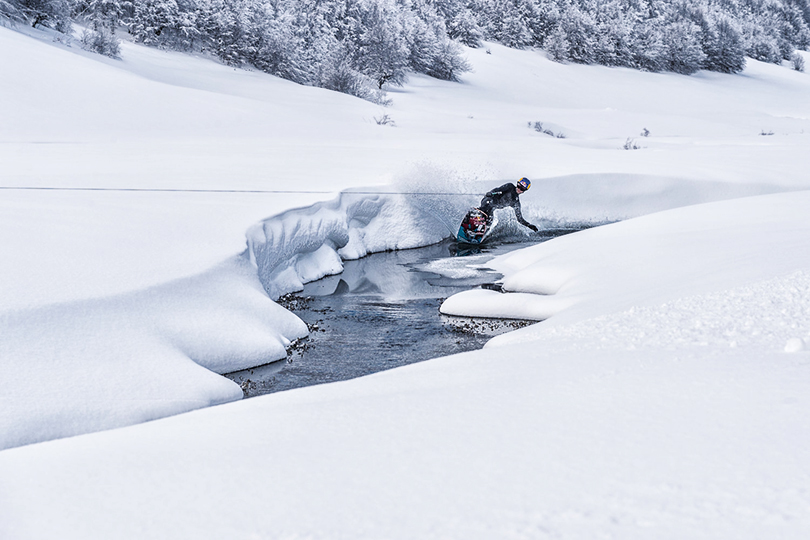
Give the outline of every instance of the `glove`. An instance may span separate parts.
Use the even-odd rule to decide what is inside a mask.
[[[527,227],[531,229],[534,232],[538,232],[538,228],[534,225],[532,224],[528,224]]]

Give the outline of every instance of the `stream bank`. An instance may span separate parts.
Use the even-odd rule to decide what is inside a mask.
[[[310,336],[291,345],[287,359],[225,375],[241,385],[246,398],[307,386],[349,379],[433,358],[482,348],[491,337],[531,324],[536,321],[492,319],[470,319],[439,314],[439,307],[444,299],[458,292],[495,283],[501,276],[486,268],[486,262],[499,255],[535,244],[579,229],[558,229],[535,236],[529,241],[496,243],[479,249],[460,250],[456,243],[449,240],[422,248],[378,253],[356,260],[345,262],[343,273],[306,284],[303,291],[280,298],[278,303],[301,318],[309,326]]]

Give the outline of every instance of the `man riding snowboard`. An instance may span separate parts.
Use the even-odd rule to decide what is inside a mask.
[[[522,216],[519,195],[526,191],[530,188],[531,182],[525,177],[519,180],[516,185],[511,183],[507,183],[486,193],[480,204],[479,209],[486,214],[487,226],[491,225],[494,210],[499,208],[512,207],[518,222],[535,232],[539,231],[536,226],[526,221]]]

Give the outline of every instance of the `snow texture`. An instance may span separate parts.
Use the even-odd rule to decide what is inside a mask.
[[[3,313],[0,317],[4,337],[0,344],[0,355],[4,364],[0,447],[6,448],[40,441],[128,425],[241,398],[242,390],[234,383],[211,372],[223,373],[258,365],[286,357],[286,347],[294,339],[307,335],[306,325],[294,315],[268,300],[249,262],[239,256],[203,274],[141,291],[98,300],[89,300]]]
[[[248,251],[270,296],[275,299],[286,293],[303,290],[303,284],[343,271],[342,261],[356,259],[371,253],[397,249],[405,249],[423,246],[438,242],[449,235],[442,218],[430,212],[431,207],[418,204],[423,197],[411,197],[400,195],[364,195],[347,192],[331,203],[319,203],[306,208],[293,210],[263,221],[247,231]]]
[[[551,62],[540,52],[511,50],[494,44],[465,51],[474,68],[459,84],[413,75],[385,110],[397,127],[377,125],[378,105],[184,55],[122,43],[120,62],[91,55],[34,30],[0,28],[0,158],[3,187],[206,189],[210,192],[3,190],[0,199],[0,448],[0,538],[14,540],[38,538],[597,538],[803,538],[810,535],[810,475],[808,274],[810,77],[787,67],[750,60],[740,76],[700,72],[691,77]],[[503,274],[505,293],[473,291],[448,299],[444,310],[547,320],[492,340],[485,349],[353,380],[240,401],[240,388],[216,374],[283,357],[285,344],[307,332],[302,322],[270,300],[371,251],[415,246],[445,237],[485,190],[522,176],[533,179],[533,188],[522,197],[525,218],[544,227],[626,220],[580,232],[485,263]],[[506,211],[498,216],[504,235],[527,234]],[[539,121],[566,133],[566,139],[550,138],[526,125]],[[622,145],[643,130],[650,131],[634,150]]]

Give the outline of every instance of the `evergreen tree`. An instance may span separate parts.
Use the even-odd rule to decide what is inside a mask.
[[[114,58],[118,58],[120,54],[120,41],[115,34],[124,15],[126,7],[120,0],[85,0],[78,5],[82,18],[90,22],[90,28],[82,32],[81,43],[84,49]]]
[[[688,75],[697,71],[705,64],[706,56],[701,47],[699,27],[690,21],[680,21],[667,25],[664,29],[662,40],[664,44],[664,49],[662,58],[663,66],[665,70]]]
[[[545,48],[550,59],[559,62],[567,61],[569,58],[570,43],[568,41],[566,32],[561,26],[557,26],[545,40]]]
[[[507,46],[517,48],[522,48],[533,44],[534,40],[530,28],[530,0],[492,0],[488,5],[490,11],[486,15],[486,35]]]
[[[397,16],[394,6],[387,0],[368,0],[366,4],[359,4],[356,38],[353,50],[354,61],[359,71],[369,76],[381,89],[385,83],[400,85],[405,81],[408,55],[401,18]]]
[[[634,45],[632,49],[633,58],[632,63],[634,67],[654,72],[666,69],[666,64],[665,57],[667,48],[663,40],[663,33],[661,29],[663,24],[660,18],[654,17],[642,20],[635,26],[635,34]]]
[[[196,12],[181,9],[176,0],[133,0],[133,13],[127,22],[129,32],[134,38],[136,42],[164,47],[169,47],[183,50],[191,48],[198,34],[196,16]]]
[[[436,0],[432,3],[437,13],[443,20],[446,27],[447,36],[464,44],[471,47],[478,47],[484,36],[483,32],[471,7],[468,3],[462,0]]]
[[[736,73],[742,71],[745,65],[745,58],[740,33],[726,17],[720,16],[713,25],[709,26],[704,34],[703,49],[706,55],[705,67],[710,70],[728,73]]]
[[[781,62],[782,56],[777,38],[763,27],[760,16],[755,19],[744,23],[742,34],[746,55],[757,60],[766,62],[777,63]]]
[[[560,27],[564,30],[568,46],[567,56],[569,60],[581,63],[592,63],[595,57],[597,38],[596,40],[597,32],[596,23],[593,17],[590,13],[582,11],[579,7],[572,4],[563,14],[560,20]]]
[[[596,40],[594,46],[593,61],[598,64],[620,66],[634,66],[633,20],[628,16],[619,0],[611,0],[603,4],[596,14],[595,20],[596,30]]]

